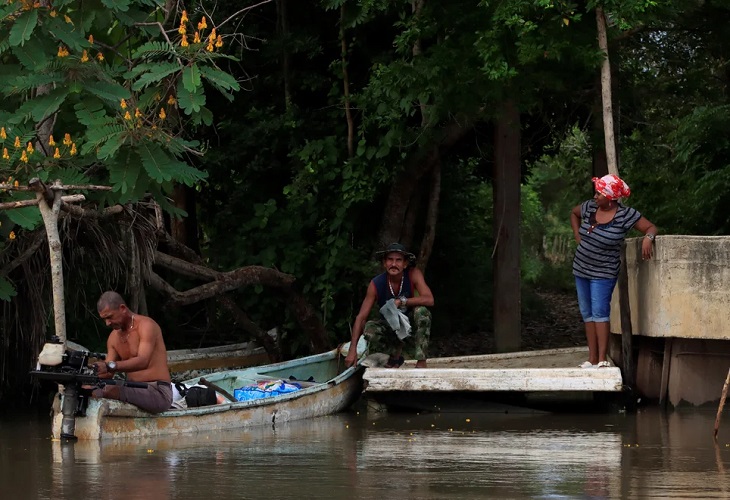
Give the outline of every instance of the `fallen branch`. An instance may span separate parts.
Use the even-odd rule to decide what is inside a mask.
[[[157,251],[154,263],[187,276],[202,279],[211,279],[216,280],[182,292],[176,290],[171,295],[172,300],[178,305],[182,306],[191,304],[244,286],[259,284],[266,286],[278,288],[289,288],[296,279],[292,276],[273,269],[260,266],[246,266],[233,271],[223,273],[173,257]]]
[[[251,335],[264,349],[272,362],[276,362],[281,360],[281,356],[273,339],[261,328],[252,321],[250,319],[247,314],[236,305],[233,300],[223,294],[215,297],[233,316],[235,323],[243,330]],[[162,292],[171,297],[179,292],[156,273],[152,272],[149,275],[149,284],[155,289]]]
[[[124,211],[124,206],[120,205],[115,205],[99,210],[84,208],[66,203],[63,203],[62,208],[65,212],[78,217],[84,217],[98,219],[104,218],[119,214]]]
[[[26,200],[22,200],[11,202],[0,203],[0,210],[7,210],[26,207],[33,206],[38,206],[38,199],[30,199]],[[85,196],[80,194],[74,195],[66,195],[61,198],[62,202],[67,204],[72,203],[83,201],[85,200]]]
[[[5,277],[9,275],[12,271],[21,265],[26,261],[31,258],[44,242],[46,238],[45,228],[42,228],[37,231],[33,237],[34,238],[30,246],[17,257],[0,270],[0,276]]]
[[[188,277],[212,281],[185,292],[178,291],[158,277],[159,281],[150,281],[152,285],[167,294],[176,305],[187,305],[209,298],[219,299],[223,294],[243,286],[259,284],[284,291],[286,298],[286,306],[294,315],[302,328],[308,335],[316,352],[323,352],[328,349],[325,330],[315,310],[302,295],[294,289],[295,277],[274,269],[257,266],[246,266],[230,272],[221,272],[158,251],[155,255],[155,264]],[[262,331],[253,325],[244,313],[232,310],[232,302],[222,304],[231,311],[241,327],[256,335],[257,340],[267,349],[268,336],[261,337]],[[163,234],[161,239],[174,247],[176,251],[191,259],[199,260],[198,256],[185,246]]]

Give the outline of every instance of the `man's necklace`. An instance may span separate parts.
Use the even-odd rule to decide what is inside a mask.
[[[387,280],[390,291],[393,297],[395,298],[399,297],[395,293],[390,280],[389,277]],[[403,293],[402,292],[403,285],[404,281],[405,271],[402,275],[399,290],[399,294]]]
[[[134,326],[134,320],[135,316],[133,313],[131,323],[129,327],[126,331],[126,332],[125,336],[120,334],[120,339],[122,343],[127,343],[129,335],[131,330]]]

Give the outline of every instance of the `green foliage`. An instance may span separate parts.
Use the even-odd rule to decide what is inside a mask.
[[[572,285],[571,263],[575,247],[570,221],[570,213],[573,207],[590,197],[592,193],[591,176],[591,146],[585,133],[575,125],[563,138],[558,138],[551,151],[543,155],[530,166],[530,173],[522,191],[522,272],[526,283],[549,287],[570,289]]]
[[[9,300],[17,294],[12,284],[4,277],[0,277],[0,299],[5,301]]]
[[[151,193],[158,198],[162,206],[177,215],[184,213],[166,200],[176,182],[191,186],[206,179],[207,173],[188,162],[200,142],[192,140],[198,126],[213,124],[212,112],[204,107],[208,90],[221,91],[228,100],[240,88],[235,78],[216,64],[218,60],[237,61],[233,56],[221,56],[222,38],[201,24],[191,44],[185,32],[195,30],[192,22],[181,19],[177,28],[158,24],[166,19],[165,2],[154,0],[107,0],[87,2],[68,0],[44,6],[25,1],[8,3],[0,8],[0,31],[9,35],[0,42],[0,50],[3,54],[0,76],[0,128],[0,150],[0,180],[11,179],[25,185],[32,176],[48,182],[60,179],[65,182],[107,184],[114,189],[110,192],[86,194],[89,201],[105,204],[134,202]],[[31,230],[42,222],[37,208],[12,209],[7,215],[7,223]],[[0,194],[1,202],[29,198],[9,190]],[[10,297],[2,288],[0,297]],[[171,40],[167,32],[178,34]],[[52,123],[53,131],[44,127]]]
[[[13,52],[4,58],[0,87],[3,131],[2,146],[7,149],[0,170],[0,177],[11,176],[23,184],[40,170],[45,178],[54,179],[63,172],[86,170],[95,164],[93,182],[112,185],[119,198],[107,198],[107,202],[134,201],[153,186],[165,196],[176,182],[191,185],[205,178],[207,174],[185,161],[195,144],[186,138],[195,132],[195,126],[212,124],[212,113],[205,108],[206,90],[201,74],[213,89],[224,91],[228,99],[239,87],[235,78],[215,64],[222,41],[210,29],[199,27],[201,41],[189,43],[185,30],[192,32],[195,26],[189,21],[181,22],[177,38],[171,40],[160,28],[175,31],[172,26],[143,27],[138,23],[164,20],[164,2],[145,0],[105,0],[99,3],[72,0],[45,7],[20,1],[5,7],[0,13],[0,27],[10,35],[3,44]],[[50,136],[37,135],[35,124],[49,120],[56,125]],[[24,149],[27,143],[40,144],[45,151],[35,148],[24,153],[16,143],[16,136]],[[53,143],[53,134],[67,138],[62,146]],[[143,168],[132,166],[128,160],[137,157]],[[117,51],[107,49],[119,45]]]

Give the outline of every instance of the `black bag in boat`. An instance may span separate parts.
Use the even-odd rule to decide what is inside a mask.
[[[216,391],[209,387],[205,387],[197,386],[187,387],[182,384],[175,384],[179,394],[185,397],[187,407],[196,407],[214,405],[217,403],[217,398]]]

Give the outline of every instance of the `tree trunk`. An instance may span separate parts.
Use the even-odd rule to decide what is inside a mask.
[[[415,191],[416,186],[420,179],[432,172],[435,165],[439,162],[443,150],[452,146],[467,134],[471,127],[469,120],[460,117],[447,124],[442,131],[442,139],[432,148],[417,157],[395,181],[391,188],[382,219],[381,227],[377,239],[378,247],[382,247],[391,243],[400,241],[404,233],[404,226],[408,209]]]
[[[182,218],[170,217],[170,233],[175,240],[192,249],[196,254],[200,252],[198,238],[197,215],[197,210],[194,190],[182,184],[177,184],[174,188],[173,194],[175,207],[186,212],[186,216]]]
[[[54,312],[55,335],[65,344],[66,340],[65,299],[64,287],[62,246],[58,228],[58,219],[62,198],[62,191],[58,190],[53,193],[54,198],[50,207],[45,199],[46,191],[39,186],[43,190],[35,191],[44,223],[49,246]]]
[[[520,153],[520,118],[518,110],[513,101],[506,101],[501,104],[495,131],[494,209],[494,231],[495,247],[493,255],[494,281],[494,321],[495,351],[500,352],[510,352],[519,350],[521,346],[521,305],[520,282],[520,186],[521,176]]]
[[[130,299],[129,307],[133,311],[141,314],[140,307],[141,302],[140,295],[144,294],[142,272],[139,251],[135,238],[133,229],[130,227],[127,237],[128,255],[129,263],[127,276],[128,280],[127,286]]]
[[[606,157],[609,174],[619,175],[614,129],[610,62],[608,48],[606,18],[602,7],[596,6],[596,16],[599,48],[604,54],[604,60],[601,67],[601,91],[603,107],[603,117]],[[634,388],[635,382],[633,340],[626,260],[626,245],[624,241],[621,250],[621,266],[617,284],[618,288],[620,309],[622,346],[622,373],[625,385]]]
[[[341,64],[343,83],[344,107],[347,126],[347,142],[348,158],[352,159],[354,156],[354,136],[355,138],[354,122],[351,109],[349,83],[349,77],[347,61],[348,50],[344,22],[345,24],[345,3],[343,2],[340,8],[340,28],[339,35],[341,43]]]
[[[290,111],[292,99],[291,94],[291,80],[290,73],[289,48],[289,27],[287,9],[287,0],[276,0],[277,18],[277,31],[279,36],[282,40],[281,66],[283,78],[283,85],[285,110]]]
[[[435,239],[436,233],[436,227],[440,197],[441,183],[441,164],[437,161],[431,173],[430,191],[428,199],[428,204],[424,234],[420,247],[417,264],[420,269],[425,272]]]
[[[601,91],[603,107],[603,124],[605,143],[607,165],[609,174],[618,175],[618,168],[614,132],[612,99],[611,92],[611,73],[607,38],[606,19],[602,7],[596,6],[596,13],[599,49],[604,53],[604,59],[601,68]]]

